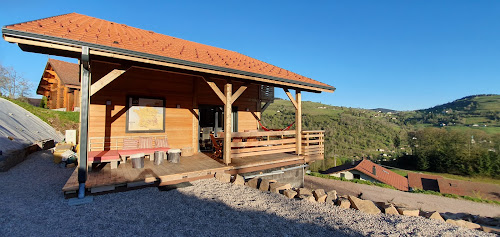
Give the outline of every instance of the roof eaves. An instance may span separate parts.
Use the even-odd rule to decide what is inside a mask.
[[[135,56],[138,57],[166,62],[176,64],[195,67],[198,68],[207,69],[229,73],[239,74],[242,75],[267,79],[277,81],[290,83],[305,86],[321,89],[332,92],[336,90],[336,88],[332,86],[326,86],[292,80],[271,76],[233,69],[189,61],[168,57],[151,54],[130,50],[85,42],[40,34],[10,29],[3,27],[2,30],[2,35],[18,36],[31,39],[44,40],[76,46],[87,46],[93,48],[116,53]]]

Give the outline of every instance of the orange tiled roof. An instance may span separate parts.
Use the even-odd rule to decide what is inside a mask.
[[[368,160],[364,159],[353,164],[347,164],[340,166],[334,167],[324,172],[329,174],[352,170],[356,170],[363,173],[368,176],[372,177],[372,178],[381,182],[392,186],[400,190],[404,191],[408,191],[408,179],[389,170],[383,167]],[[375,166],[376,174],[373,174],[373,168]]]
[[[67,62],[53,59],[49,59],[48,61],[56,73],[64,84],[69,85],[80,86],[79,77],[79,65],[74,63]]]
[[[320,88],[325,88],[333,91],[335,88],[328,85],[258,60],[233,51],[223,49],[185,40],[153,32],[76,13],[71,13],[7,26],[4,27],[8,29],[27,32],[84,42],[116,48],[139,52],[192,62],[213,66],[220,68],[230,69],[279,78],[293,81],[298,84],[306,84]]]

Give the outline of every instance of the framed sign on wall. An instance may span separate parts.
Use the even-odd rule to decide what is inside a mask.
[[[126,133],[144,133],[165,132],[165,99],[163,98],[146,97],[134,96],[128,96],[127,99],[127,107],[128,105],[126,120]]]

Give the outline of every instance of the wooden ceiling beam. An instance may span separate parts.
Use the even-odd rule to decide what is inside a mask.
[[[114,69],[106,75],[97,81],[92,84],[90,88],[90,96],[94,95],[96,93],[110,83],[123,74],[128,70]]]

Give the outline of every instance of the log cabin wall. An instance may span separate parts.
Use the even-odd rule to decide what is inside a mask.
[[[207,84],[199,77],[133,67],[96,93],[91,98],[89,112],[89,137],[112,137],[109,141],[113,144],[113,137],[124,136],[167,135],[170,148],[194,147],[198,151],[198,104],[224,105]],[[126,133],[127,96],[159,97],[165,99],[165,133]],[[258,129],[258,123],[252,112],[256,115],[259,86],[250,84],[247,89],[233,105],[238,107],[239,131]],[[116,65],[96,61],[92,63],[91,76],[93,83],[114,69]],[[233,93],[243,84],[234,82]],[[219,88],[223,88],[224,81],[217,81]],[[111,101],[111,105],[106,105],[106,101]]]

